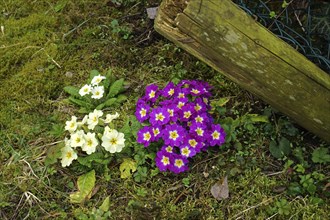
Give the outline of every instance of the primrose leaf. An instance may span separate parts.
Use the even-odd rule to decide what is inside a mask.
[[[92,79],[96,76],[100,75],[100,72],[99,71],[94,69],[95,70],[91,70],[90,73],[89,80],[92,81]]]
[[[116,96],[121,90],[123,87],[124,79],[122,78],[120,79],[115,81],[110,87],[108,95],[107,99],[108,98],[112,98]]]
[[[279,142],[279,147],[281,151],[284,156],[288,156],[290,154],[291,150],[291,145],[289,140],[284,137],[283,136]]]
[[[330,156],[328,152],[330,150],[327,148],[320,148],[322,147],[315,149],[312,154],[312,161],[315,163],[326,163],[330,162]]]
[[[111,98],[107,100],[103,103],[105,105],[103,106],[109,107],[113,105],[117,100],[117,98]]]
[[[58,158],[61,156],[61,150],[64,146],[64,142],[60,142],[59,144],[52,146],[48,149],[46,154],[45,163],[46,166],[49,165],[56,163]]]
[[[74,193],[70,194],[70,202],[73,203],[81,203],[85,201],[86,200],[90,199],[92,192],[93,189],[95,185],[95,170],[93,170],[83,175],[78,177],[77,186],[78,184],[78,191]]]
[[[132,159],[128,158],[125,158],[123,162],[122,162],[120,166],[121,178],[127,178],[131,176],[132,176],[132,175],[136,170],[137,166],[136,162]]]
[[[78,157],[78,159],[77,159],[80,164],[88,167],[91,167],[93,161],[100,160],[98,159],[103,159],[103,154],[99,152],[95,153],[94,153],[85,157]]]
[[[72,97],[69,97],[69,101],[72,103],[77,105],[88,109],[88,108],[90,109],[94,108],[92,107],[94,106],[89,103]]]
[[[63,88],[64,91],[69,94],[75,97],[80,97],[79,90],[79,88],[72,86],[67,86]]]

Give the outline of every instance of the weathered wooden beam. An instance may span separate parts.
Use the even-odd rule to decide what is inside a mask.
[[[247,90],[253,93],[277,109],[294,119],[297,123],[330,143],[330,77],[323,71],[294,49],[257,22],[229,0],[163,0],[158,12],[155,23],[155,29],[160,33],[173,42]]]

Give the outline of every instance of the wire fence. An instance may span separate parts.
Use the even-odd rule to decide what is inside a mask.
[[[330,1],[326,0],[293,0],[289,1],[283,0],[232,0],[247,13],[255,18],[263,25],[275,34],[300,52],[330,75]]]

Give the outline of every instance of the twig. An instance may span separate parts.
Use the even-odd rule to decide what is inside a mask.
[[[63,33],[62,41],[69,35],[73,32],[75,31],[80,27],[89,21],[91,19],[88,19],[84,21],[74,28],[72,29],[68,32],[64,34]]]

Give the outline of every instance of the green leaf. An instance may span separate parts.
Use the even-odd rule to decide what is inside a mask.
[[[120,94],[117,98],[116,103],[121,103],[127,100],[127,96],[126,96],[122,94]]]
[[[45,164],[46,166],[56,163],[58,158],[61,157],[61,150],[64,146],[64,142],[61,142],[56,145],[50,147],[47,151],[45,160]]]
[[[287,139],[284,137],[283,136],[279,142],[279,147],[281,151],[284,156],[288,156],[291,152],[291,144],[288,139]]]
[[[88,109],[92,109],[93,107],[93,105],[87,102],[71,97],[69,97],[69,101],[72,103],[85,108]]]
[[[329,150],[328,148],[324,148],[320,147],[320,148],[315,149],[312,154],[312,161],[315,163],[326,163],[330,162],[330,156],[328,152]]]
[[[285,8],[290,4],[285,1],[287,0],[284,0],[282,4],[282,8]]]
[[[113,105],[117,100],[117,98],[111,98],[107,100],[103,103],[105,105],[103,106],[109,107]]]
[[[72,86],[67,86],[63,88],[64,91],[72,96],[77,97],[81,97],[79,93],[79,88]]]
[[[120,79],[115,81],[110,87],[109,92],[107,98],[112,98],[116,96],[120,91],[123,87],[124,79],[122,78]]]
[[[136,170],[137,166],[135,161],[129,158],[124,158],[124,160],[121,164],[120,166],[121,178],[127,178],[131,176],[132,176],[132,175]]]
[[[275,11],[271,11],[269,14],[270,18],[276,18],[276,14]]]
[[[104,108],[105,104],[103,103],[100,104],[94,109],[101,110]]]
[[[284,156],[288,156],[290,154],[291,150],[291,145],[289,141],[284,137],[283,136],[280,140],[278,145],[277,145],[276,141],[271,141],[269,147],[269,149],[272,155],[276,158],[282,158]]]
[[[95,70],[91,70],[90,72],[89,79],[90,83],[94,77],[100,75],[100,72],[99,71],[94,69]]]
[[[110,205],[110,200],[109,196],[107,196],[100,207],[98,208],[101,210],[104,212],[105,212],[109,211]]]
[[[268,117],[264,115],[252,114],[247,114],[246,116],[248,120],[254,123],[257,122],[262,122],[266,123],[269,122],[268,119]]]
[[[278,159],[282,157],[282,154],[280,149],[277,145],[276,141],[271,141],[269,147],[270,152],[272,155],[273,156]]]
[[[85,201],[86,200],[90,199],[92,191],[95,185],[95,170],[93,170],[79,177],[77,182],[78,190],[77,192],[70,194],[70,202],[73,203],[81,203]]]
[[[78,157],[77,160],[80,164],[88,167],[91,167],[91,163],[94,161],[98,160],[103,159],[103,154],[100,152],[96,152],[98,153],[94,153],[85,157]]]

